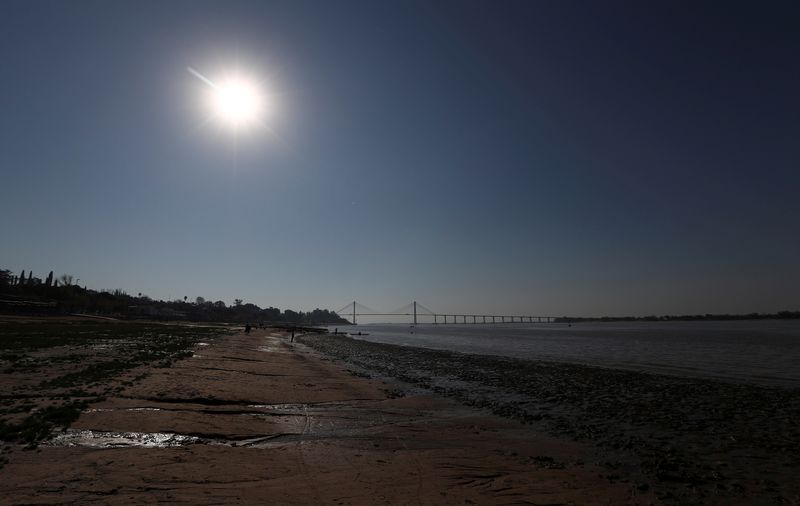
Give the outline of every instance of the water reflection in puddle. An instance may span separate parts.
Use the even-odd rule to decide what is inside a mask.
[[[278,444],[286,444],[303,435],[290,433],[282,433],[239,439],[234,439],[199,437],[172,433],[119,432],[68,429],[42,445],[44,446],[59,447],[122,448],[165,448],[197,444],[219,445],[223,446],[236,447],[264,448]]]
[[[279,353],[283,354],[294,353],[290,350],[287,350],[287,349],[274,346],[261,346],[257,348],[257,351],[272,353]]]
[[[135,407],[131,408],[90,408],[83,411],[87,413],[101,412],[124,411],[132,411],[136,412],[141,411],[161,411],[161,408],[149,407]]]
[[[292,412],[297,411],[304,411],[308,409],[309,405],[307,404],[253,404],[248,406],[249,408],[260,409],[271,411],[288,411]]]
[[[84,446],[102,448],[134,447],[151,448],[164,448],[197,443],[201,440],[196,437],[170,433],[121,432],[107,432],[87,430],[77,430],[69,429],[48,442],[46,446]]]

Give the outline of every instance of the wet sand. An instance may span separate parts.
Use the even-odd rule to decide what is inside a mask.
[[[137,382],[89,406],[67,431],[33,449],[12,448],[0,482],[0,502],[11,504],[86,502],[113,504],[176,502],[202,504],[658,504],[653,493],[591,462],[594,447],[547,436],[534,428],[432,394],[404,392],[396,385],[354,373],[301,345],[288,343],[285,335],[270,330],[217,338],[197,348],[194,356],[174,362],[171,367],[152,367],[137,371]]]
[[[667,504],[800,504],[800,390],[738,384],[558,363],[476,355],[369,342],[340,336],[304,336],[300,341],[328,355],[344,361],[357,372],[369,376],[400,379],[411,388],[423,389],[525,424],[531,432],[579,441],[595,448],[588,461],[605,468],[605,474],[655,491],[659,500]]]

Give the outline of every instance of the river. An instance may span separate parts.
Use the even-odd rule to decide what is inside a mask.
[[[338,327],[357,338],[392,344],[449,350],[468,353],[575,363],[687,376],[697,376],[727,381],[753,383],[800,388],[800,320],[748,320],[744,321],[660,322],[600,322],[565,324],[472,324],[444,325],[372,324]]]

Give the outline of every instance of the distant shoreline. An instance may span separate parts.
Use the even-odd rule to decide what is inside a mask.
[[[565,316],[555,318],[554,323],[604,322],[635,322],[686,321],[729,321],[752,320],[763,320],[776,319],[774,320],[800,319],[800,311],[781,311],[777,313],[721,314],[676,315],[629,316],[613,317],[609,316],[597,317],[579,317]]]

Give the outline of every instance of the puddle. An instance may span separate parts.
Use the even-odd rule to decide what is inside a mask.
[[[282,411],[303,411],[307,410],[311,406],[308,404],[251,404],[246,407],[257,409],[269,410]]]
[[[190,444],[195,444],[201,442],[200,438],[172,433],[117,432],[107,432],[87,430],[78,430],[68,429],[45,444],[49,446],[79,446],[101,448],[137,447],[146,448],[160,448],[180,446]]]
[[[278,444],[285,444],[303,438],[303,434],[282,433],[238,439],[210,438],[170,433],[124,432],[101,431],[68,429],[41,446],[58,447],[120,448],[165,448],[199,444],[216,445],[234,447],[264,448]]]
[[[124,411],[135,411],[133,412],[142,411],[161,411],[161,408],[149,407],[136,407],[132,408],[90,408],[83,411],[87,413],[101,412]]]
[[[200,342],[196,344],[199,346],[208,346],[211,344],[209,343],[204,342]]]
[[[256,348],[256,350],[261,352],[276,353],[286,354],[293,353],[292,349],[291,351],[284,348],[275,346],[261,346]]]

